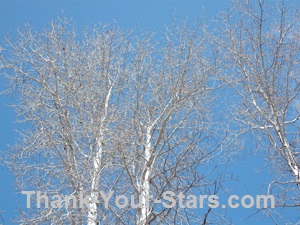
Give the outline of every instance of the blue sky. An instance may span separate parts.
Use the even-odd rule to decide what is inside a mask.
[[[167,1],[168,0],[158,1],[148,1],[144,0],[140,1],[111,1],[105,0],[95,1],[48,1],[44,0],[38,1],[6,1],[0,0],[0,36],[1,46],[4,36],[11,31],[13,36],[17,27],[29,22],[37,29],[39,30],[48,25],[49,21],[63,14],[73,18],[79,29],[86,25],[92,25],[99,22],[104,23],[109,23],[115,21],[123,28],[133,27],[137,25],[145,30],[161,31],[165,24],[170,26],[175,14],[180,20],[187,16],[191,20],[200,17],[204,10],[209,18],[215,17],[220,10],[225,10],[229,0]],[[263,169],[265,163],[263,158],[258,156],[252,156],[248,154],[249,156],[241,156],[236,159],[237,163],[230,166],[228,173],[231,173],[241,181],[231,184],[232,190],[229,194],[259,194],[264,193],[265,189],[258,189],[270,179],[270,174],[262,173],[258,174],[256,170]],[[6,225],[13,224],[9,221],[17,211],[19,205],[24,206],[26,197],[16,193],[13,185],[14,179],[6,169],[0,166],[0,211],[3,211],[3,216]],[[13,99],[6,96],[0,95],[0,150],[6,150],[8,145],[12,145],[15,141],[17,134],[14,130],[17,126],[14,122],[15,114],[13,110],[5,105],[12,103]],[[260,218],[251,218],[247,220],[242,220],[255,211],[236,209],[228,212],[232,218],[233,224],[262,224],[263,220],[256,220]],[[4,80],[0,76],[0,90],[4,89]],[[295,217],[297,211],[289,210],[287,214]],[[299,1],[294,0],[298,5],[300,9]]]

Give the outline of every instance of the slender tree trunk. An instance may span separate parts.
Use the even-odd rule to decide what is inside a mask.
[[[100,174],[102,167],[101,163],[103,151],[104,135],[104,130],[103,128],[108,114],[109,102],[111,96],[112,90],[113,85],[109,82],[110,86],[108,90],[107,94],[105,98],[104,114],[102,120],[101,118],[99,136],[96,141],[97,147],[96,145],[96,150],[94,154],[93,163],[94,168],[92,180],[91,190],[91,194],[89,204],[89,209],[88,214],[87,225],[96,225],[98,224],[97,219],[97,203],[94,201],[99,201],[99,196],[98,187],[100,178]]]
[[[95,200],[99,201],[99,197],[98,188],[100,175],[101,165],[102,152],[103,152],[102,140],[100,139],[98,140],[97,141],[97,148],[95,154],[95,156],[93,162],[94,169],[91,188],[91,193],[89,201],[89,207],[88,214],[87,225],[96,225],[98,224],[97,219],[97,204],[95,201]]]
[[[287,139],[279,127],[280,127],[280,124],[277,124],[276,127],[276,131],[282,145],[281,155],[283,156],[287,163],[291,171],[295,178],[295,180],[298,186],[300,185],[300,169],[295,157],[290,147],[289,143]]]
[[[152,162],[150,162],[151,150],[151,137],[152,127],[150,126],[147,130],[146,138],[145,155],[145,161],[143,175],[142,173],[141,189],[140,194],[141,192],[141,209],[138,214],[138,220],[137,224],[140,225],[146,225],[150,223],[147,221],[150,213],[149,209],[149,205],[150,185],[150,179],[152,166]]]

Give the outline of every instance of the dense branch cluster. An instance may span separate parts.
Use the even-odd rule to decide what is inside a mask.
[[[285,193],[279,192],[283,197],[288,192],[296,193],[292,199],[282,199],[282,206],[288,202],[295,206],[299,200],[300,170],[299,136],[300,104],[299,54],[300,50],[299,21],[288,9],[284,2],[273,12],[265,11],[269,8],[260,0],[255,3],[246,0],[235,2],[232,11],[221,16],[214,26],[219,26],[217,31],[209,31],[203,20],[191,26],[187,22],[167,28],[163,34],[141,33],[136,30],[125,31],[114,25],[99,25],[79,33],[66,17],[53,22],[41,32],[36,32],[30,25],[18,30],[16,39],[8,37],[5,48],[0,48],[0,70],[9,83],[7,92],[17,93],[18,102],[14,105],[18,114],[18,122],[26,124],[20,134],[20,141],[7,152],[5,163],[16,176],[19,190],[38,190],[44,193],[73,195],[79,198],[82,191],[86,191],[90,196],[87,208],[73,207],[50,208],[23,210],[17,220],[23,224],[139,224],[208,224],[208,215],[221,224],[229,223],[224,216],[224,211],[208,209],[194,210],[178,208],[165,208],[153,201],[146,207],[149,195],[161,197],[165,191],[189,194],[217,194],[221,187],[221,180],[226,179],[221,172],[222,166],[230,160],[229,148],[242,141],[243,135],[248,133],[257,134],[257,144],[267,151],[271,166],[277,169],[278,179],[269,185],[268,194],[277,187]],[[113,205],[106,207],[99,191],[114,191],[112,201],[120,194],[139,196],[140,207],[136,209],[129,207],[119,208]],[[227,101],[229,95],[235,102]],[[98,204],[92,199],[101,199]]]

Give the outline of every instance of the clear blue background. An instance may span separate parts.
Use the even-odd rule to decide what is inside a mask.
[[[137,25],[146,30],[161,31],[165,25],[171,25],[175,14],[178,19],[183,19],[187,16],[190,20],[198,18],[205,12],[208,18],[213,18],[222,10],[226,10],[226,5],[231,2],[227,0],[170,1],[78,1],[6,1],[0,0],[0,46],[6,34],[10,32],[14,35],[17,27],[29,22],[38,30],[47,25],[51,19],[55,19],[63,14],[73,18],[79,29],[87,25],[92,25],[99,22],[104,23],[109,23],[115,21],[123,28],[133,27]],[[227,171],[240,180],[227,185],[230,190],[229,194],[239,194],[237,195],[250,194],[252,195],[265,193],[266,187],[260,188],[265,183],[272,179],[272,174],[267,171],[259,174],[258,170],[264,171],[264,158],[259,155],[253,156],[250,151],[244,156],[239,156],[235,159],[236,163],[232,163]],[[0,207],[6,225],[12,224],[11,220],[17,211],[18,206],[24,207],[26,199],[24,195],[16,194],[13,184],[14,180],[11,174],[2,166],[0,166]],[[11,145],[16,141],[17,133],[13,130],[18,126],[14,123],[15,115],[13,110],[5,105],[10,103],[14,100],[6,96],[0,95],[0,150],[7,150],[7,144]],[[255,217],[246,218],[256,211],[239,208],[227,210],[233,224],[271,224],[270,221],[263,218]],[[296,217],[300,210],[285,210],[284,212],[287,216]],[[0,78],[0,90],[4,90],[5,84],[3,78]],[[295,0],[293,1],[300,9],[300,1]]]

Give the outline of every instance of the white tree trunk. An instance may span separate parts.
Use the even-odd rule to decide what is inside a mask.
[[[97,205],[95,201],[95,200],[99,201],[99,194],[97,190],[98,190],[99,179],[100,175],[101,166],[102,150],[103,152],[102,140],[100,139],[101,140],[97,140],[97,148],[93,162],[94,166],[94,170],[93,175],[91,189],[91,193],[90,197],[89,202],[88,214],[87,225],[96,225],[98,224],[97,219]]]
[[[97,203],[94,201],[99,201],[99,196],[98,187],[100,178],[100,174],[102,167],[101,162],[103,150],[104,136],[104,130],[103,128],[108,115],[109,101],[111,96],[113,85],[110,81],[108,81],[110,86],[106,95],[105,99],[104,114],[102,119],[101,119],[99,135],[101,136],[96,140],[97,147],[93,160],[94,168],[92,180],[91,190],[91,194],[89,204],[89,209],[88,214],[87,225],[96,225],[98,224],[97,219]]]
[[[147,223],[148,215],[150,214],[149,207],[150,184],[150,178],[152,166],[152,162],[149,162],[151,154],[151,138],[152,126],[149,126],[147,130],[146,138],[145,157],[144,171],[143,171],[141,183],[141,189],[140,194],[141,192],[141,199],[140,197],[141,203],[141,208],[140,212],[138,216],[138,225],[146,225]]]
[[[283,135],[281,130],[279,129],[280,125],[278,125],[277,124],[276,129],[277,134],[279,137],[283,147],[282,150],[282,154],[286,161],[289,167],[295,178],[297,185],[300,185],[300,169],[297,162],[295,157],[291,149],[288,141],[284,135]]]

